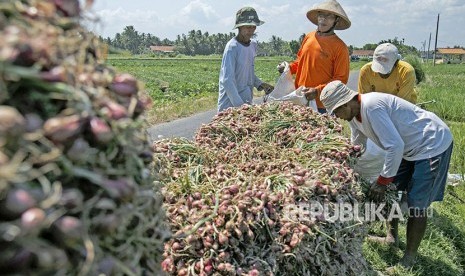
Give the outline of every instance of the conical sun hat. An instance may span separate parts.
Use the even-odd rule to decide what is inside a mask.
[[[318,12],[328,12],[334,14],[340,18],[335,27],[336,30],[343,30],[347,29],[351,26],[351,22],[345,12],[341,6],[337,1],[333,0],[328,0],[315,6],[307,12],[307,17],[313,24],[318,25]]]

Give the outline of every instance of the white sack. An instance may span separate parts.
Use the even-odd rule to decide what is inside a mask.
[[[276,83],[272,92],[265,97],[266,101],[290,101],[297,105],[308,106],[312,108],[313,110],[317,111],[316,100],[308,101],[302,93],[303,85],[297,89],[295,89],[293,77],[290,71],[289,63],[284,62],[285,68],[283,72],[278,79]]]
[[[358,173],[363,177],[373,183],[378,177],[383,168],[384,163],[386,154],[386,151],[377,146],[374,142],[367,138],[366,149],[362,155],[357,160],[354,170]]]

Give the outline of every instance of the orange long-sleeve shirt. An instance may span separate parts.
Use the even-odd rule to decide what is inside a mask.
[[[339,80],[345,84],[348,82],[350,65],[349,52],[346,45],[337,35],[325,36],[320,36],[314,31],[307,34],[304,39],[298,53],[295,61],[291,62],[290,67],[291,73],[296,74],[295,81],[295,87],[297,88],[301,86],[317,88],[318,94],[316,101],[318,108],[325,108],[319,99],[320,93],[327,83],[335,80]]]

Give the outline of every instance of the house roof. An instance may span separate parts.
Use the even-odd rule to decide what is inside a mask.
[[[175,46],[152,46],[154,45],[150,46],[150,48],[152,51],[167,52],[174,52],[175,48]]]
[[[353,50],[352,55],[361,56],[373,56],[374,52],[374,50]]]
[[[457,48],[438,48],[438,53],[445,54],[452,54],[461,55],[465,55],[465,49]]]

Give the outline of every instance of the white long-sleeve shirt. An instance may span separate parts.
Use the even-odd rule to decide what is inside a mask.
[[[361,107],[360,112],[361,122],[356,118],[350,121],[351,133],[351,139],[354,144],[359,144],[365,146],[367,138],[371,139],[375,144],[386,151],[384,165],[380,175],[387,178],[393,177],[396,175],[402,159],[410,161],[415,161],[430,158],[438,155],[442,153],[451,145],[453,138],[448,126],[434,113],[424,110],[409,102],[398,97],[384,93],[373,92],[366,94],[361,94]]]
[[[223,55],[219,78],[219,87],[218,112],[230,107],[238,107],[245,103],[251,104],[253,97],[253,87],[257,88],[263,83],[255,74],[254,62],[257,49],[257,42],[253,39],[247,47],[236,40],[236,38],[232,38],[226,45]]]

